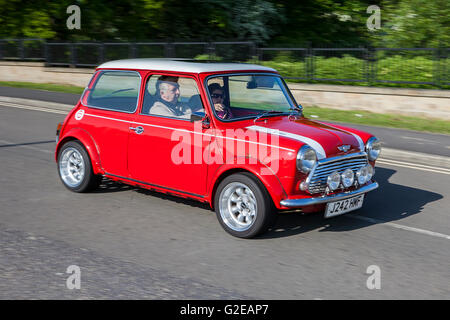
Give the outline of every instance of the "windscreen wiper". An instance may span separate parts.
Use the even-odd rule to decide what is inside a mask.
[[[298,113],[302,114],[303,108],[300,106],[293,106],[295,107],[290,107],[290,110],[300,112]]]
[[[254,119],[254,123],[259,119],[264,116],[271,114],[279,114],[286,113],[285,111],[269,110],[266,111],[260,114]]]

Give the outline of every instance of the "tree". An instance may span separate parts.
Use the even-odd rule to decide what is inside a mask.
[[[421,1],[422,0],[403,0],[397,3],[390,1],[385,1],[386,7],[383,11],[383,19],[382,31],[374,37],[374,41],[377,45],[389,47],[450,47],[450,4],[448,0]]]

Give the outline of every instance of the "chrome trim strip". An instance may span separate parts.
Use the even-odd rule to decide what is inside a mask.
[[[377,182],[370,183],[372,184],[364,186],[357,190],[326,196],[319,197],[315,198],[291,199],[287,199],[280,201],[280,206],[287,207],[291,208],[307,206],[311,205],[327,203],[328,202],[337,201],[345,199],[365,193],[369,192],[378,188],[379,186]]]
[[[363,156],[367,157],[367,153],[365,152],[357,152],[359,153],[355,153],[329,158],[319,160],[318,163],[323,164],[327,164],[333,162],[349,159]]]

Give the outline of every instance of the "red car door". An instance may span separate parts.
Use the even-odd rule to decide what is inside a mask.
[[[208,147],[213,135],[206,133],[200,122],[190,122],[189,115],[165,115],[152,113],[152,108],[156,110],[154,103],[160,98],[154,85],[162,75],[153,75],[148,78],[145,92],[142,110],[135,118],[129,140],[128,159],[128,167],[131,178],[137,181],[174,191],[185,193],[198,197],[204,197],[206,193],[207,166],[203,160],[204,149]],[[179,85],[179,92],[178,103],[191,111],[195,111],[196,106],[202,108],[196,80],[188,77],[176,77]]]
[[[130,124],[133,120],[138,106],[141,77],[138,72],[129,71],[107,70],[103,70],[94,76],[93,80],[88,90],[83,97],[82,102],[84,112],[80,112],[81,117],[80,122],[80,127],[87,132],[95,142],[100,158],[101,165],[105,173],[126,177],[128,176],[127,157],[128,138],[130,133]]]

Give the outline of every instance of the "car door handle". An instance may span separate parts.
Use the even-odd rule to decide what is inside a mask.
[[[140,134],[142,134],[144,132],[144,128],[141,126],[137,126],[139,127],[129,127],[129,129],[135,131],[135,133]]]

